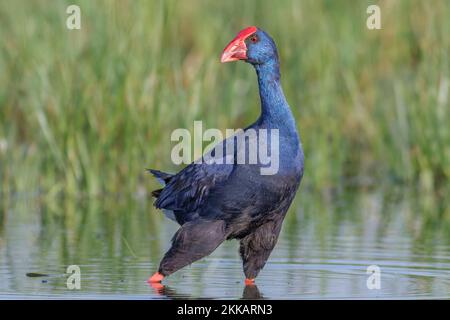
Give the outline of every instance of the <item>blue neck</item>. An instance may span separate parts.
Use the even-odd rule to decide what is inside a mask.
[[[280,81],[279,62],[274,58],[262,64],[258,64],[254,65],[257,73],[261,103],[261,115],[258,121],[261,124],[271,127],[279,128],[282,131],[297,135],[295,120],[290,109],[283,92]]]

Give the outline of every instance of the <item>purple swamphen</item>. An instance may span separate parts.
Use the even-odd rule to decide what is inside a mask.
[[[244,134],[252,129],[259,133],[261,129],[271,130],[276,129],[278,133],[278,166],[275,174],[261,174],[262,162],[250,163],[227,162],[223,163],[193,162],[176,174],[170,174],[150,169],[149,171],[163,183],[164,188],[153,191],[156,208],[163,209],[167,216],[178,222],[181,226],[172,239],[172,246],[163,257],[158,270],[148,281],[154,283],[184,267],[210,254],[225,240],[237,238],[240,242],[240,253],[246,278],[245,283],[251,284],[265,264],[277,241],[285,215],[295,195],[303,175],[304,157],[294,118],[283,93],[280,81],[279,59],[275,43],[267,33],[253,26],[244,29],[229,43],[222,53],[221,62],[242,60],[253,65],[257,74],[261,104],[261,114],[257,121],[244,130]],[[245,143],[244,147],[256,142],[260,134],[245,136]],[[239,152],[235,144],[232,150],[225,149],[224,159]],[[225,144],[237,136],[232,136],[221,142]],[[215,148],[208,156],[214,155]]]

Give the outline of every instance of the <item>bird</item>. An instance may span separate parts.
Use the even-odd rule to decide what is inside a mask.
[[[284,218],[297,192],[304,173],[304,154],[295,119],[283,92],[280,79],[280,66],[277,48],[273,39],[263,30],[254,25],[241,30],[222,52],[220,62],[243,61],[253,66],[256,72],[258,82],[261,110],[260,115],[255,122],[244,129],[245,144],[235,143],[231,149],[223,147],[230,142],[236,142],[236,135],[226,138],[219,146],[203,156],[203,160],[216,156],[216,159],[222,157],[224,161],[194,161],[175,174],[167,173],[153,169],[146,169],[162,183],[163,187],[151,193],[155,199],[154,206],[158,209],[162,209],[167,217],[177,222],[180,226],[172,238],[170,248],[163,257],[156,272],[147,281],[158,285],[166,277],[186,266],[210,254],[224,241],[234,239],[239,240],[239,249],[246,285],[254,285],[255,279],[265,265],[277,242]],[[248,157],[250,145],[257,143],[261,130],[277,132],[278,158],[278,166],[275,173],[263,174],[261,170],[266,164],[259,160],[255,163],[236,161],[237,155],[244,148],[244,155]],[[253,130],[257,135],[246,134]],[[228,162],[230,154],[234,160]]]

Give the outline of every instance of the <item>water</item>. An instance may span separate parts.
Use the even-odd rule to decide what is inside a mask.
[[[450,239],[447,207],[425,197],[415,197],[402,192],[383,191],[369,192],[351,190],[337,195],[319,195],[302,190],[288,214],[280,239],[268,263],[257,279],[257,286],[245,287],[238,252],[238,242],[227,241],[210,256],[187,267],[164,280],[163,287],[152,287],[145,281],[157,268],[159,260],[169,245],[170,238],[178,227],[173,222],[163,219],[145,198],[122,198],[112,197],[78,200],[64,199],[54,202],[26,195],[9,199],[1,216],[0,231],[0,298],[91,299],[164,299],[189,298],[240,299],[264,298],[269,299],[354,299],[377,298],[387,299],[450,298]],[[81,290],[68,290],[66,268],[70,265],[79,265],[81,272]],[[367,286],[367,267],[377,265],[381,271],[380,280],[381,288],[370,290]],[[30,272],[48,274],[40,277],[27,277]]]

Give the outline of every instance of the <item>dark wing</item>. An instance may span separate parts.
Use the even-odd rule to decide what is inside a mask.
[[[219,164],[193,163],[186,167],[177,174],[172,176],[164,188],[159,192],[158,197],[154,204],[156,208],[183,212],[187,213],[196,211],[201,206],[208,195],[213,188],[227,180],[234,168],[234,164]]]
[[[165,187],[154,194],[157,198],[154,204],[156,208],[170,210],[174,211],[176,215],[186,215],[186,219],[189,220],[188,214],[196,212],[198,208],[202,206],[210,193],[214,188],[223,184],[229,177],[235,166],[234,162],[227,161],[231,154],[233,158],[236,152],[236,148],[227,149],[227,143],[232,139],[236,138],[232,136],[216,144],[213,149],[206,153],[201,159],[203,161],[195,161],[180,171],[180,172],[165,179]],[[156,172],[160,179],[162,178],[160,172]]]
[[[198,213],[199,209],[205,204],[205,200],[212,191],[217,191],[226,192],[226,190],[222,190],[229,182],[228,180],[233,170],[237,167],[235,161],[237,154],[237,136],[233,135],[220,142],[211,150],[202,157],[202,162],[197,161],[189,165],[175,175],[169,177],[164,188],[160,190],[156,190],[153,194],[157,199],[154,204],[156,208],[170,210],[174,211],[178,221],[186,221],[192,219],[192,213]],[[229,142],[232,142],[231,149],[229,146]],[[159,172],[156,175],[162,178]],[[220,211],[220,207],[215,209]],[[219,163],[216,161],[221,159]],[[243,149],[248,150],[249,148]]]

